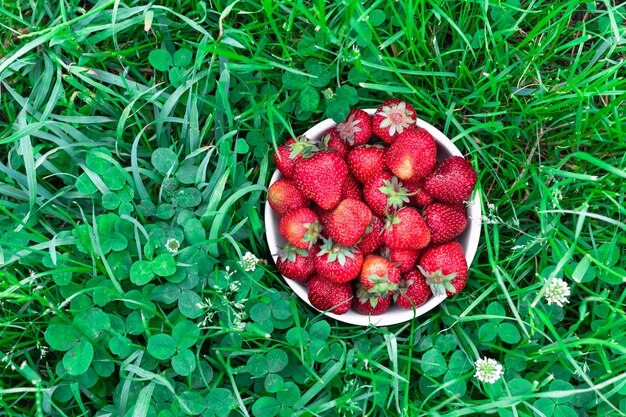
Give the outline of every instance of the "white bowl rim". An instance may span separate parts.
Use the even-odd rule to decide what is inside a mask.
[[[319,311],[331,318],[349,324],[365,326],[371,325],[378,326],[388,326],[403,323],[425,314],[443,302],[448,297],[444,295],[431,297],[425,304],[412,310],[406,310],[394,305],[382,315],[374,316],[363,315],[351,310],[342,315],[335,314],[318,310],[309,301],[306,286],[288,278],[283,278],[295,294],[315,310]],[[476,254],[481,234],[481,206],[480,195],[475,189],[467,209],[468,225],[462,236],[468,241],[467,247],[464,247],[467,264],[471,265]],[[277,218],[266,201],[264,212],[266,236],[273,260],[277,260],[278,243],[284,240],[278,231]],[[416,125],[427,130],[435,139],[438,147],[442,147],[452,156],[464,156],[461,152],[448,137],[435,127],[423,120],[417,118]],[[323,132],[335,126],[336,122],[329,118],[320,122],[308,130],[304,134],[308,139],[319,140]],[[272,176],[268,187],[282,176],[277,169]],[[368,114],[373,115],[377,109],[364,109]]]

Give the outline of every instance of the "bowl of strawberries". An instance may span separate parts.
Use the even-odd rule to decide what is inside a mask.
[[[480,236],[480,196],[474,190],[477,179],[476,172],[457,147],[438,129],[419,118],[411,104],[392,98],[376,109],[352,109],[344,123],[336,123],[331,119],[321,121],[299,137],[290,139],[273,155],[277,169],[270,180],[265,215],[267,241],[278,270],[295,294],[310,306],[337,320],[350,324],[385,326],[406,322],[435,308],[446,298],[457,295],[466,285],[468,270],[476,253]]]

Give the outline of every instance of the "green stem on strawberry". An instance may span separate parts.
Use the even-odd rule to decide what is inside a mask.
[[[444,275],[441,269],[429,274],[425,269],[418,265],[417,267],[420,271],[426,278],[426,282],[430,287],[432,292],[435,296],[444,295],[448,292],[455,294],[457,291],[455,287],[450,282],[457,276],[456,272],[446,275]]]

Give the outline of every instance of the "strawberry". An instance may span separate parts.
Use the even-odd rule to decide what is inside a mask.
[[[363,200],[362,190],[360,185],[351,174],[348,174],[342,192],[342,200],[349,199]]]
[[[309,277],[315,273],[315,258],[314,254],[317,250],[317,246],[308,251],[304,249],[299,249],[287,243],[278,251],[278,258],[276,262],[276,266],[279,273],[285,277],[289,278],[301,283],[306,283]]]
[[[388,143],[393,143],[399,133],[402,133],[403,131],[415,128],[416,117],[416,113],[413,107],[407,103],[397,99],[393,99],[387,101],[380,106],[372,118],[372,124],[373,132],[384,141]]]
[[[342,140],[348,145],[352,147],[364,144],[368,142],[372,135],[372,130],[371,119],[368,113],[362,110],[356,109],[352,109],[348,115],[345,122],[337,124],[336,128],[339,133]]]
[[[424,304],[429,299],[432,294],[430,287],[426,282],[426,278],[418,271],[414,270],[405,275],[401,280],[398,291],[393,295],[395,303],[402,308],[411,310],[414,307],[418,307]]]
[[[324,243],[322,246],[315,259],[316,265],[316,270],[318,274],[332,281],[340,283],[347,282],[355,278],[359,275],[363,261],[363,255],[358,249],[339,245],[332,242],[332,239],[323,239]]]
[[[434,203],[427,206],[424,210],[424,219],[431,233],[431,242],[437,244],[443,243],[451,241],[462,233],[465,229],[467,225],[466,215],[464,206],[441,203]]]
[[[359,241],[356,246],[363,254],[365,256],[370,254],[377,250],[384,243],[382,234],[384,223],[379,217],[372,216],[372,220],[366,229],[364,234]]]
[[[423,184],[425,191],[432,195],[434,199],[447,203],[460,204],[469,198],[476,183],[477,179],[475,171],[463,157],[457,156],[452,156],[438,163],[432,173],[426,177]]]
[[[415,182],[409,182],[403,181],[403,186],[408,189],[409,194],[410,202],[415,205],[419,207],[424,207],[433,202],[432,196],[426,192],[423,188],[423,180],[419,180]]]
[[[277,152],[273,155],[275,164],[277,168],[285,178],[292,178],[293,176],[295,163],[302,158],[303,154],[306,154],[315,150],[315,146],[303,135],[296,138],[291,138],[283,145],[279,147]]]
[[[433,137],[424,129],[420,129],[405,130],[397,136],[397,138],[391,145],[387,151],[385,157],[385,162],[388,169],[396,176],[403,181],[414,182],[427,176],[434,169],[436,162],[437,147]]]
[[[385,171],[385,157],[386,149],[381,145],[363,145],[350,150],[347,157],[347,161],[350,171],[359,182],[365,184]]]
[[[344,160],[335,152],[326,151],[317,153],[310,157],[299,160],[295,165],[293,178],[298,188],[304,195],[312,200],[325,210],[330,210],[336,207],[340,203],[344,183],[348,174],[348,169]]]
[[[321,150],[335,151],[340,155],[342,159],[346,159],[350,148],[342,139],[339,132],[336,128],[332,128],[325,131],[322,136],[321,145]]]
[[[383,237],[386,245],[392,249],[401,249],[418,250],[427,246],[430,240],[430,233],[420,213],[414,209],[409,207],[405,207],[393,215],[388,218],[387,224],[383,233]]]
[[[268,192],[268,202],[275,213],[281,217],[288,212],[303,207],[307,207],[311,204],[310,200],[302,195],[292,180],[285,178],[280,178],[269,187]]]
[[[401,273],[406,273],[414,269],[418,259],[421,251],[417,250],[391,249],[386,246],[382,252],[382,256],[391,261],[395,265],[396,265]]]
[[[391,303],[391,295],[383,296],[385,297],[375,294],[369,293],[361,283],[357,282],[355,289],[356,297],[353,298],[352,303],[352,308],[357,312],[364,315],[379,315],[385,312],[389,307]]]
[[[313,275],[308,282],[308,297],[311,304],[316,308],[322,311],[328,311],[339,315],[344,314],[351,308],[351,300],[353,296],[352,287],[350,283],[337,283],[322,277],[319,275]]]
[[[392,294],[396,291],[401,275],[399,269],[389,260],[376,255],[369,255],[364,259],[360,277],[360,281],[366,290],[373,294],[381,296],[386,296]]]
[[[462,290],[466,284],[467,278],[468,267],[462,246],[457,242],[451,242],[445,244],[433,247],[425,251],[420,260],[418,268],[422,274],[426,277],[426,281],[435,295],[440,295],[445,293],[449,296],[456,294]]]
[[[407,190],[397,178],[392,176],[390,173],[385,171],[377,176],[365,185],[363,192],[364,198],[367,203],[375,215],[383,217],[392,211],[400,208],[410,201],[407,195]]]
[[[372,213],[368,206],[360,200],[350,199],[346,199],[341,202],[331,213],[328,219],[327,232],[331,239],[338,244],[345,246],[354,246],[364,233],[372,218]]]
[[[286,214],[280,219],[279,226],[279,232],[288,242],[297,248],[302,249],[309,249],[316,243],[320,232],[320,227],[317,214],[308,208],[299,208]]]

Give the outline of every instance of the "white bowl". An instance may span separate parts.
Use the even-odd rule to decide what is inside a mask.
[[[387,326],[402,323],[423,315],[440,304],[447,296],[433,296],[424,304],[414,310],[405,310],[393,304],[384,314],[376,316],[363,315],[351,310],[341,316],[324,311],[324,314],[339,321],[355,325],[364,325]],[[475,191],[467,209],[468,224],[466,229],[457,239],[463,248],[468,265],[471,265],[476,253],[480,237],[481,226],[480,222],[481,216],[480,195]],[[426,122],[418,118],[416,122],[417,126],[426,129],[434,138],[437,145],[437,160],[442,160],[451,156],[463,156],[459,149],[438,129]],[[278,250],[286,241],[280,234],[278,228],[279,218],[273,211],[268,203],[265,203],[265,222],[267,239],[270,251],[276,263]],[[316,141],[320,140],[323,132],[337,124],[331,119],[326,119],[305,132],[305,136],[310,139]],[[308,298],[307,287],[293,280],[285,278],[286,282],[298,296],[314,309]],[[271,178],[270,185],[283,176],[277,169]],[[368,114],[373,115],[377,109],[364,109]]]

